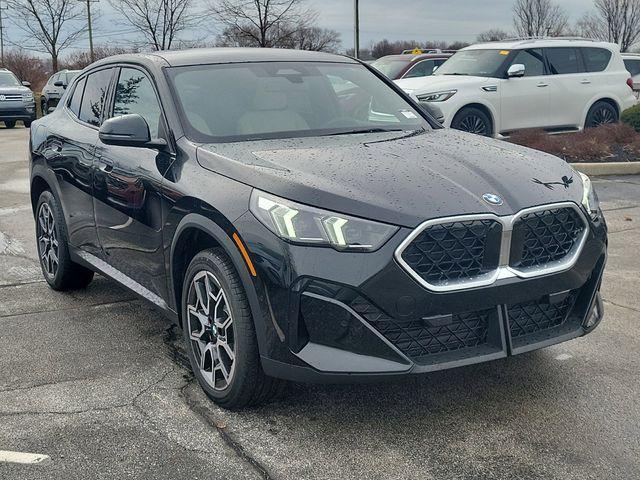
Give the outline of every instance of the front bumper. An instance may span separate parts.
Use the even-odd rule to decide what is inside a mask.
[[[297,381],[324,382],[352,382],[441,370],[511,356],[579,337],[593,330],[602,318],[602,305],[598,293],[606,259],[606,226],[603,220],[590,223],[589,233],[577,261],[569,270],[530,279],[512,278],[500,279],[490,286],[443,293],[428,290],[417,282],[394,260],[394,251],[412,230],[402,228],[384,247],[373,253],[354,253],[338,252],[329,248],[308,247],[288,244],[275,237],[248,212],[235,223],[251,252],[259,277],[254,283],[262,308],[257,323],[263,367],[267,374]]]
[[[35,120],[36,114],[35,102],[27,103],[15,101],[10,102],[6,101],[0,104],[0,121],[6,120],[10,121],[14,120],[31,121]]]

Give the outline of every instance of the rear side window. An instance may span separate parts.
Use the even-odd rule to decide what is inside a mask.
[[[544,61],[542,50],[538,49],[530,49],[526,50],[522,50],[513,58],[512,64],[521,64],[525,66],[525,76],[540,76],[545,74]]]
[[[149,126],[151,138],[157,138],[160,126],[161,118],[161,110],[155,92],[154,88],[149,78],[139,70],[130,68],[122,68],[119,77],[115,92],[114,115],[137,114],[141,115],[146,121]]]
[[[640,59],[638,60],[626,59],[624,61],[625,66],[627,70],[631,75],[635,77],[636,75],[640,74]]]
[[[409,71],[403,78],[411,78],[429,76],[433,73],[435,66],[434,60],[423,60],[414,65]]]
[[[547,58],[549,65],[552,74],[570,74],[577,73],[582,71],[581,64],[578,54],[578,50],[574,48],[548,48],[546,51]]]
[[[79,115],[79,119],[94,126],[100,126],[101,115],[106,98],[110,80],[112,75],[112,69],[105,69],[89,75],[87,77]]]
[[[82,98],[86,81],[86,77],[79,80],[70,99],[68,104],[68,108],[73,112],[76,117],[80,116],[79,115]]]
[[[589,72],[599,72],[604,71],[607,67],[611,58],[612,54],[609,50],[604,49],[600,48],[583,48],[582,50],[585,63],[586,70]]]

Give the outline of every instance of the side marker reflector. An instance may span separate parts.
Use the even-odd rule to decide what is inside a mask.
[[[247,265],[252,276],[257,277],[257,273],[254,266],[244,245],[238,234],[234,232],[232,237],[244,259]]]

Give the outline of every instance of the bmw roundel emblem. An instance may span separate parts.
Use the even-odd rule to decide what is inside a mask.
[[[482,197],[486,202],[490,204],[499,206],[503,204],[503,199],[499,196],[495,194],[487,193],[482,196]]]

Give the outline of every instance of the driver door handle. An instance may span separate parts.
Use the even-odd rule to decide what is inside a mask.
[[[584,79],[579,83],[584,84],[591,84],[591,81],[587,79]]]
[[[537,84],[537,87],[541,88],[549,86],[549,84],[544,82],[541,82]]]

